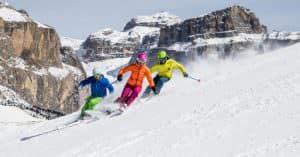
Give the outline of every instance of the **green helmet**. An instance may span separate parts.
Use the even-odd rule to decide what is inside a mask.
[[[167,55],[166,51],[162,50],[157,53],[157,58],[160,59],[167,57]]]

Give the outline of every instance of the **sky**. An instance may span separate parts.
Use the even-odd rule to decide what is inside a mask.
[[[241,5],[250,9],[256,14],[262,24],[268,26],[269,31],[275,30],[300,31],[300,1],[298,0],[241,0],[0,0],[3,2],[5,1],[12,5],[18,9],[25,9],[30,15],[34,19],[40,22],[54,27],[61,36],[69,37],[79,39],[86,39],[88,35],[101,29],[106,28],[112,28],[121,31],[127,22],[129,22],[131,18],[141,15],[150,15],[162,11],[167,11],[184,19],[200,16],[209,12],[225,8],[232,5],[237,4]]]

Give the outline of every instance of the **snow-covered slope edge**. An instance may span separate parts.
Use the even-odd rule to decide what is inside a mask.
[[[190,74],[196,76],[201,75],[202,82],[200,83],[184,78],[180,75],[176,75],[165,87],[160,95],[145,102],[139,100],[130,107],[123,115],[110,119],[103,119],[93,123],[82,125],[44,136],[33,139],[24,143],[19,141],[21,137],[41,131],[46,127],[55,128],[57,122],[66,120],[69,116],[47,122],[42,125],[36,125],[28,128],[29,131],[0,134],[7,137],[3,141],[0,137],[0,156],[86,156],[90,157],[95,156],[111,157],[120,156],[141,156],[148,157],[172,156],[176,157],[187,156],[233,157],[256,156],[264,157],[277,156],[283,156],[296,157],[300,155],[300,105],[300,65],[299,61],[300,55],[300,43],[274,52],[251,57],[243,58],[234,61],[226,60],[221,62],[209,61],[204,61],[188,68]],[[116,85],[117,90],[122,87],[123,83]]]
[[[22,117],[25,119],[21,120],[21,118],[17,119],[20,121],[25,121],[29,119],[35,119],[33,118],[27,118],[33,116],[34,117],[43,118],[43,117],[31,110],[34,108],[27,102],[21,98],[20,97],[19,95],[12,90],[6,87],[0,85],[0,102],[1,112],[2,110],[3,114],[1,114],[1,122],[8,122],[7,119],[16,119],[16,117]],[[17,114],[17,115],[8,114],[7,112],[9,112]],[[5,113],[4,115],[4,111],[8,111]],[[19,108],[14,108],[17,107]]]

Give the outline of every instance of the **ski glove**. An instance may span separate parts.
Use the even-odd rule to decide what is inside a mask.
[[[183,73],[184,78],[185,77],[188,77],[188,73],[184,72],[186,73]]]
[[[120,73],[117,77],[118,82],[119,81],[122,81],[122,75]]]
[[[158,94],[156,89],[155,86],[150,88],[152,89],[152,91],[156,94]]]

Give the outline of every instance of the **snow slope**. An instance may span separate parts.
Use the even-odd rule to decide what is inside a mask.
[[[202,61],[188,67],[190,74],[196,77],[201,76],[201,83],[188,79],[184,79],[181,74],[176,74],[172,80],[167,84],[160,95],[147,101],[137,100],[123,115],[112,118],[104,118],[95,122],[76,126],[47,135],[34,138],[30,140],[21,142],[20,138],[53,128],[75,117],[76,113],[65,117],[29,126],[22,126],[15,128],[7,126],[1,126],[0,133],[0,156],[18,156],[31,157],[35,156],[80,157],[84,156],[91,157],[97,156],[106,157],[131,156],[144,157],[164,157],[168,156],[177,157],[187,156],[192,157],[204,156],[209,157],[288,157],[296,157],[300,156],[300,68],[300,43],[274,52],[260,55],[243,57],[236,59],[223,61],[211,60]],[[120,94],[120,90],[125,82],[116,84],[116,96]]]

